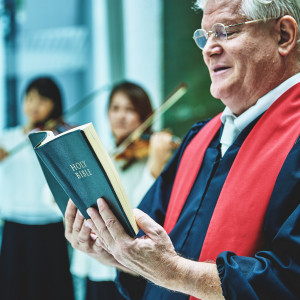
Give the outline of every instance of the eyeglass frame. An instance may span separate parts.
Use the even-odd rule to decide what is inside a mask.
[[[203,50],[210,36],[213,34],[217,41],[218,41],[216,34],[213,30],[207,31],[205,29],[199,28],[201,29],[197,29],[194,31],[193,38],[198,48],[199,48],[202,50]],[[212,27],[212,28],[217,25],[222,25],[224,28],[226,35],[224,39],[225,40],[227,40],[228,33],[227,32],[227,28],[243,25],[260,22],[265,21],[265,22],[271,20],[276,19],[274,18],[265,18],[267,19],[263,19],[251,20],[235,24],[227,25],[222,24],[224,23],[215,23]],[[195,34],[195,33],[200,30],[205,33],[204,34],[203,36],[206,38],[206,42],[202,49],[196,41]]]

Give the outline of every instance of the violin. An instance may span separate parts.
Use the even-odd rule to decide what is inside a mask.
[[[67,123],[61,118],[58,119],[51,119],[46,122],[43,127],[37,127],[35,130],[41,131],[42,129],[43,131],[47,130],[54,131],[52,132],[56,135],[73,128],[75,127]]]
[[[150,134],[146,134],[145,132],[152,124],[155,120],[172,106],[185,94],[187,90],[187,86],[185,83],[181,83],[171,94],[163,103],[160,107],[156,110],[136,129],[119,145],[114,149],[112,150],[110,154],[114,159],[119,160],[123,159],[128,162],[124,165],[123,169],[127,168],[133,161],[147,157],[149,153]],[[172,148],[177,149],[181,141],[179,137],[172,136]]]
[[[148,157],[149,153],[149,149],[151,134],[147,134],[145,133],[141,135],[141,137],[135,140],[130,144],[126,148],[124,151],[116,155],[115,158],[117,160],[128,160],[126,161],[139,160]],[[172,150],[176,150],[179,146],[181,142],[180,138],[172,135],[171,145],[172,149]]]
[[[73,126],[70,125],[65,122],[60,118],[61,119],[51,119],[47,121],[44,125],[45,126],[38,126],[32,129],[28,130],[28,132],[34,132],[44,130],[49,130],[53,131],[55,135],[59,134],[63,132],[72,128]],[[19,152],[20,151],[25,147],[31,145],[29,139],[26,138],[8,152],[6,153],[5,157],[9,157]]]
[[[82,109],[88,104],[94,100],[97,99],[95,98],[104,92],[105,92],[111,89],[111,85],[107,84],[92,92],[86,96],[69,109],[65,111],[62,115],[62,116],[55,120],[53,119],[47,121],[45,125],[41,128],[38,127],[31,130],[51,130],[55,132],[57,134],[70,129],[73,127],[62,121],[62,120],[71,116]],[[12,156],[20,151],[25,147],[31,145],[29,139],[25,139],[25,140],[21,142],[12,149],[7,153],[6,157],[8,157]]]

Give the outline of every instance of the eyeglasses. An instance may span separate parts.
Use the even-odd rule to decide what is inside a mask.
[[[230,29],[229,28],[242,25],[270,20],[272,19],[260,19],[256,20],[252,20],[236,24],[230,25],[225,26],[225,25],[221,23],[217,23],[213,25],[211,31],[207,31],[203,29],[197,29],[194,33],[193,38],[197,46],[198,46],[202,51],[205,46],[209,37],[211,36],[215,37],[216,40],[219,41],[227,40],[228,35],[232,34],[226,30]]]

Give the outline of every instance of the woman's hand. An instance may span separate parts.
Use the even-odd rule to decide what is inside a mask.
[[[153,177],[156,178],[159,176],[166,164],[168,162],[172,155],[172,151],[174,148],[174,146],[172,142],[172,134],[166,131],[162,131],[160,132],[154,133],[151,135],[149,147],[149,155],[147,165]]]

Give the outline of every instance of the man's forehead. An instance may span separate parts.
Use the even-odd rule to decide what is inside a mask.
[[[240,11],[241,13],[241,4],[242,0],[208,0],[205,6],[204,11],[202,22],[202,26],[203,28],[207,27],[209,28],[214,24],[218,22],[222,22],[225,20],[235,20],[241,16]]]

